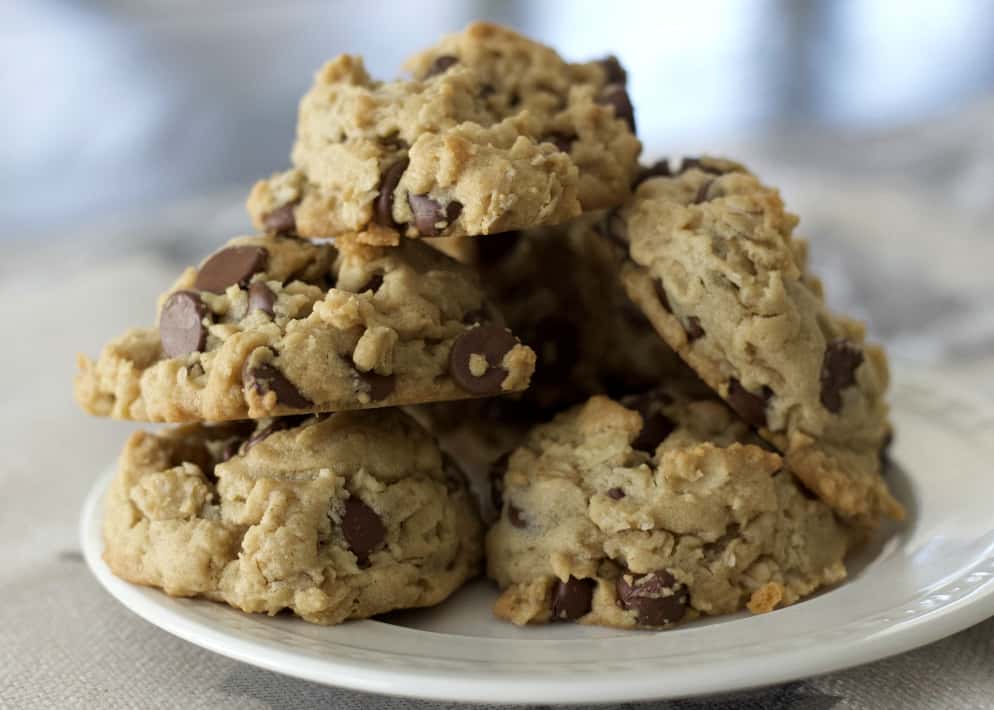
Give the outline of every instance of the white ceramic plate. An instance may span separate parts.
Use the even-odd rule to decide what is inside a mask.
[[[994,615],[994,406],[948,392],[942,383],[920,374],[901,372],[891,398],[897,434],[889,476],[896,493],[909,509],[909,521],[901,528],[888,527],[850,563],[850,581],[800,604],[765,615],[717,618],[662,632],[630,632],[565,624],[520,629],[492,619],[489,608],[497,592],[483,579],[467,586],[441,607],[324,628],[286,616],[247,615],[213,602],[170,598],[156,590],[134,586],[114,577],[101,559],[100,502],[110,475],[98,481],[82,509],[81,534],[85,558],[98,579],[120,602],[151,623],[194,644],[247,663],[316,682],[372,692],[456,701],[554,703],[623,701],[719,693],[777,683],[857,665],[929,643]]]

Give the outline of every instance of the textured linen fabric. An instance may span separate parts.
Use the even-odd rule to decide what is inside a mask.
[[[0,358],[0,540],[0,708],[292,708],[303,707],[429,709],[459,706],[362,694],[291,679],[218,656],[162,632],[125,609],[100,588],[81,560],[77,529],[80,504],[95,479],[113,461],[133,425],[84,417],[71,399],[75,352],[96,353],[102,342],[125,327],[153,318],[155,298],[183,266],[200,258],[231,235],[248,228],[239,192],[30,244],[0,243],[0,320],[5,328]],[[990,274],[994,253],[990,202],[970,200],[975,181],[949,177],[949,164],[940,179],[904,184],[897,178],[917,168],[895,161],[890,170],[859,171],[830,156],[861,153],[860,145],[846,147],[805,163],[819,166],[819,173],[788,168],[757,155],[744,155],[770,183],[783,184],[789,205],[803,217],[801,233],[812,237],[815,266],[826,276],[837,307],[856,307],[899,358],[926,362],[959,386],[994,397],[994,318],[989,305],[994,295]],[[994,704],[994,618],[925,648],[844,672],[733,696],[649,703],[645,707],[673,710],[743,708],[791,709],[986,708]],[[964,119],[959,124],[934,127],[940,137],[959,131],[958,144],[968,144],[971,124]],[[986,175],[991,159],[961,165],[962,175]],[[939,155],[943,145],[938,138],[930,143],[917,134],[912,138]],[[994,107],[988,107],[987,122],[975,121],[978,133],[990,125]],[[963,185],[962,199],[946,185]]]

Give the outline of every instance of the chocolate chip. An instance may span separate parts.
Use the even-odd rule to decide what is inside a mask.
[[[296,233],[296,227],[294,209],[296,203],[290,203],[272,210],[263,217],[263,225],[265,230],[279,234]]]
[[[265,248],[254,246],[236,246],[226,248],[210,256],[200,269],[194,283],[194,289],[216,293],[222,293],[230,286],[236,284],[244,287],[252,275],[264,269],[268,258],[268,253]]]
[[[480,261],[482,265],[486,266],[498,263],[514,250],[521,237],[520,231],[510,231],[501,233],[476,237],[474,243],[477,248]]]
[[[450,55],[441,55],[436,57],[430,66],[428,72],[424,77],[427,78],[443,73],[449,68],[459,61],[457,57]]]
[[[250,284],[248,291],[248,308],[249,312],[260,310],[271,316],[274,316],[274,304],[276,300],[276,296],[264,281],[257,281]]]
[[[570,576],[565,583],[557,580],[552,593],[552,615],[555,620],[575,620],[590,612],[593,594],[596,587],[596,581],[591,579],[580,579]]]
[[[414,224],[420,236],[438,236],[458,217],[462,210],[462,204],[457,201],[450,202],[443,208],[441,204],[426,195],[416,195],[410,194],[408,198],[408,203],[414,215]]]
[[[664,287],[661,280],[654,280],[653,285],[655,293],[659,301],[665,310],[669,312],[672,310]]]
[[[694,316],[689,316],[685,328],[686,334],[687,332],[688,341],[692,342],[699,339],[705,335],[706,333],[702,326],[698,317]]]
[[[312,402],[300,393],[296,386],[277,368],[270,364],[260,364],[245,373],[243,369],[243,384],[247,387],[254,388],[256,392],[263,395],[270,391],[275,392],[278,403],[288,407],[301,409],[313,406]]]
[[[560,132],[552,132],[541,138],[542,142],[548,142],[554,144],[559,151],[566,153],[570,152],[573,142],[577,139],[577,135]]]
[[[683,618],[686,612],[688,601],[686,589],[668,572],[662,570],[645,574],[627,573],[618,578],[615,586],[620,608],[635,611],[638,624],[648,626],[662,626],[676,622]]]
[[[597,99],[597,103],[613,107],[616,117],[624,120],[628,125],[633,134],[636,132],[634,114],[634,110],[627,92],[623,85],[617,84],[611,84],[606,86]]]
[[[501,365],[504,356],[517,345],[517,341],[505,328],[494,324],[484,324],[465,331],[455,342],[450,353],[449,364],[449,372],[457,384],[466,391],[478,395],[492,395],[501,393],[501,385],[508,373]],[[474,355],[483,356],[486,366],[485,371],[478,375],[473,372]]]
[[[393,217],[394,192],[409,164],[409,159],[404,157],[389,166],[382,175],[380,189],[374,204],[374,221],[381,226],[393,228],[398,227]]]
[[[668,159],[665,158],[658,161],[652,165],[641,169],[632,185],[633,190],[644,182],[652,178],[659,177],[670,177],[674,174],[671,171]]]
[[[632,448],[652,454],[656,449],[675,429],[675,424],[659,411],[648,415],[643,415],[643,425],[641,431],[632,443]]]
[[[509,451],[503,454],[490,465],[488,474],[490,482],[491,492],[491,499],[495,508],[499,509],[502,505],[503,500],[504,476],[507,472],[508,464],[511,452]]]
[[[395,391],[396,385],[396,376],[392,374],[390,375],[381,375],[374,372],[363,372],[356,370],[359,379],[367,386],[370,400],[374,402],[380,401],[388,397]]]
[[[344,513],[342,519],[342,531],[350,549],[357,558],[360,565],[364,566],[368,564],[369,554],[382,544],[385,539],[387,531],[379,515],[357,497],[353,496],[346,500],[344,504]]]
[[[844,340],[837,340],[829,343],[825,351],[820,376],[821,391],[820,400],[823,406],[831,413],[836,414],[842,409],[842,390],[855,384],[855,371],[863,362],[863,354],[861,350]]]
[[[627,73],[615,55],[609,55],[598,62],[604,70],[606,77],[606,83],[611,84],[616,84],[625,85],[627,82]]]
[[[512,526],[521,529],[527,528],[527,522],[521,510],[512,503],[508,503],[507,508],[507,517]]]
[[[488,98],[496,93],[496,89],[490,84],[482,84],[480,87],[480,97],[485,99]]]
[[[170,295],[163,306],[159,321],[160,340],[164,353],[171,358],[184,356],[192,352],[202,351],[206,344],[207,330],[202,321],[208,315],[208,308],[194,291],[178,291]]]
[[[763,386],[762,392],[758,395],[746,390],[736,378],[730,378],[728,386],[727,402],[731,407],[746,423],[755,428],[762,428],[766,426],[766,404],[773,393],[767,386]]]
[[[382,286],[384,279],[382,274],[376,273],[361,287],[355,293],[362,293],[368,290],[375,292]]]
[[[619,500],[627,497],[623,489],[619,487],[613,487],[607,491],[607,495],[614,500]]]
[[[707,180],[700,186],[691,203],[692,204],[700,204],[709,201],[709,191],[713,183],[713,180]]]

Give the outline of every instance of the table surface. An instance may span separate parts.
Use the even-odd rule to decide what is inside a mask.
[[[127,326],[149,323],[154,316],[154,298],[172,282],[181,267],[202,257],[227,237],[249,229],[241,206],[244,190],[232,190],[149,214],[125,215],[30,243],[0,242],[0,318],[5,330],[0,379],[5,397],[0,405],[1,488],[0,527],[0,708],[88,707],[287,708],[299,706],[429,708],[439,704],[374,697],[280,677],[209,653],[163,633],[122,608],[100,588],[81,562],[76,530],[79,505],[95,478],[116,456],[132,425],[86,418],[74,405],[71,394],[75,352],[96,353],[104,341]],[[869,320],[873,335],[887,343],[893,357],[933,367],[951,382],[994,397],[994,311],[988,305],[992,296],[994,186],[994,103],[891,135],[830,137],[779,136],[776,143],[755,142],[738,148],[768,181],[782,186],[788,205],[802,216],[801,233],[812,240],[815,267],[826,279],[830,303]],[[851,670],[731,698],[653,704],[661,708],[947,708],[990,707],[994,693],[994,619],[910,653]]]

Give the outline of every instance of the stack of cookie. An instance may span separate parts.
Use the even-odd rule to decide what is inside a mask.
[[[845,578],[844,556],[883,518],[903,515],[879,473],[888,436],[885,357],[856,323],[829,312],[779,196],[734,162],[704,158],[642,169],[625,72],[615,58],[571,65],[550,49],[500,27],[477,23],[411,59],[409,80],[373,81],[357,57],[341,56],[324,66],[302,102],[291,168],[255,185],[247,206],[260,235],[235,238],[200,265],[186,270],[158,303],[158,327],[131,330],[108,344],[95,362],[81,357],[75,397],[93,415],[183,425],[131,437],[105,506],[105,559],[118,576],[177,595],[207,597],[253,613],[292,610],[309,621],[326,624],[440,602],[478,571],[482,557],[502,591],[494,612],[518,624],[560,620],[657,629],[704,614],[770,610]],[[491,468],[495,522],[484,539],[478,504],[461,469]]]

